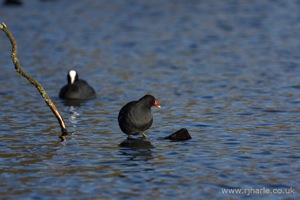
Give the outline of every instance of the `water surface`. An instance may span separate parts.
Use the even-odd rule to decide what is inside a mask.
[[[6,23],[18,42],[18,56],[23,68],[41,83],[60,111],[71,134],[65,144],[57,144],[60,129],[56,120],[34,87],[16,72],[10,59],[11,46],[4,33],[0,34],[1,57],[0,90],[1,118],[0,135],[0,196],[4,199],[237,199],[245,198],[254,199],[299,199],[300,158],[299,153],[300,53],[300,1],[192,1],[105,1],[25,1],[21,7],[0,6],[0,20]],[[154,122],[147,134],[154,148],[131,149],[117,146],[127,138],[120,130],[117,123],[117,116],[121,107],[129,101],[138,99],[146,93],[153,94],[161,105],[161,109],[153,108]],[[94,87],[98,94],[96,99],[84,102],[77,106],[70,106],[57,97],[59,90],[66,82],[67,71],[72,68],[77,69],[81,78],[85,79]],[[293,194],[225,194],[223,189],[252,189],[286,190],[295,189]],[[187,128],[192,136],[191,140],[180,142],[171,142],[159,139],[181,128]]]

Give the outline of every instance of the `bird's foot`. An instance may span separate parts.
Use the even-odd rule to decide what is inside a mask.
[[[145,139],[149,137],[144,133],[143,132],[141,134],[143,135],[143,139],[144,137]]]

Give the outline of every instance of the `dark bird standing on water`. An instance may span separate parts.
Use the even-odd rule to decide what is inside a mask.
[[[154,106],[160,108],[160,106],[156,100],[152,95],[146,95],[137,101],[133,101],[128,103],[124,106],[122,108],[119,113],[118,118],[119,125],[121,130],[126,134],[127,134],[129,138],[134,134],[138,134],[138,133],[142,134],[144,138],[148,138],[144,131],[150,128],[153,122],[153,118],[151,110],[151,107]]]
[[[78,74],[75,70],[71,70],[68,72],[67,81],[68,79],[68,84],[62,87],[59,94],[59,97],[63,99],[74,100],[80,100],[91,99],[96,98],[96,93],[94,89],[90,86],[88,84],[85,80],[82,80],[78,78]]]

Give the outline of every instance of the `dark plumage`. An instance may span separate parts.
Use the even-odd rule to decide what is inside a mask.
[[[130,137],[131,137],[131,135],[139,133],[143,135],[144,138],[148,137],[142,132],[150,128],[153,122],[153,118],[151,110],[152,105],[160,108],[160,106],[156,100],[152,95],[146,95],[137,101],[133,101],[128,103],[124,106],[122,108],[119,113],[118,118],[119,125],[121,130]]]
[[[74,99],[80,100],[91,99],[96,98],[96,93],[94,89],[90,86],[88,84],[85,80],[82,80],[78,78],[78,74],[75,70],[71,70],[68,72],[67,81],[68,79],[68,84],[62,87],[59,94],[59,97],[63,99],[76,100]]]

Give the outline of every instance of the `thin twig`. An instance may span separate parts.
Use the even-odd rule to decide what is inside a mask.
[[[66,137],[68,134],[65,124],[62,117],[61,116],[55,105],[50,98],[44,89],[39,83],[36,79],[33,78],[27,73],[23,70],[19,61],[17,57],[17,44],[12,34],[4,23],[2,23],[1,25],[0,23],[0,28],[7,36],[10,40],[12,47],[12,60],[15,66],[16,71],[26,78],[28,81],[36,87],[46,103],[50,108],[54,114],[58,121],[60,125],[62,134],[61,134],[60,138],[62,142],[66,141]]]

